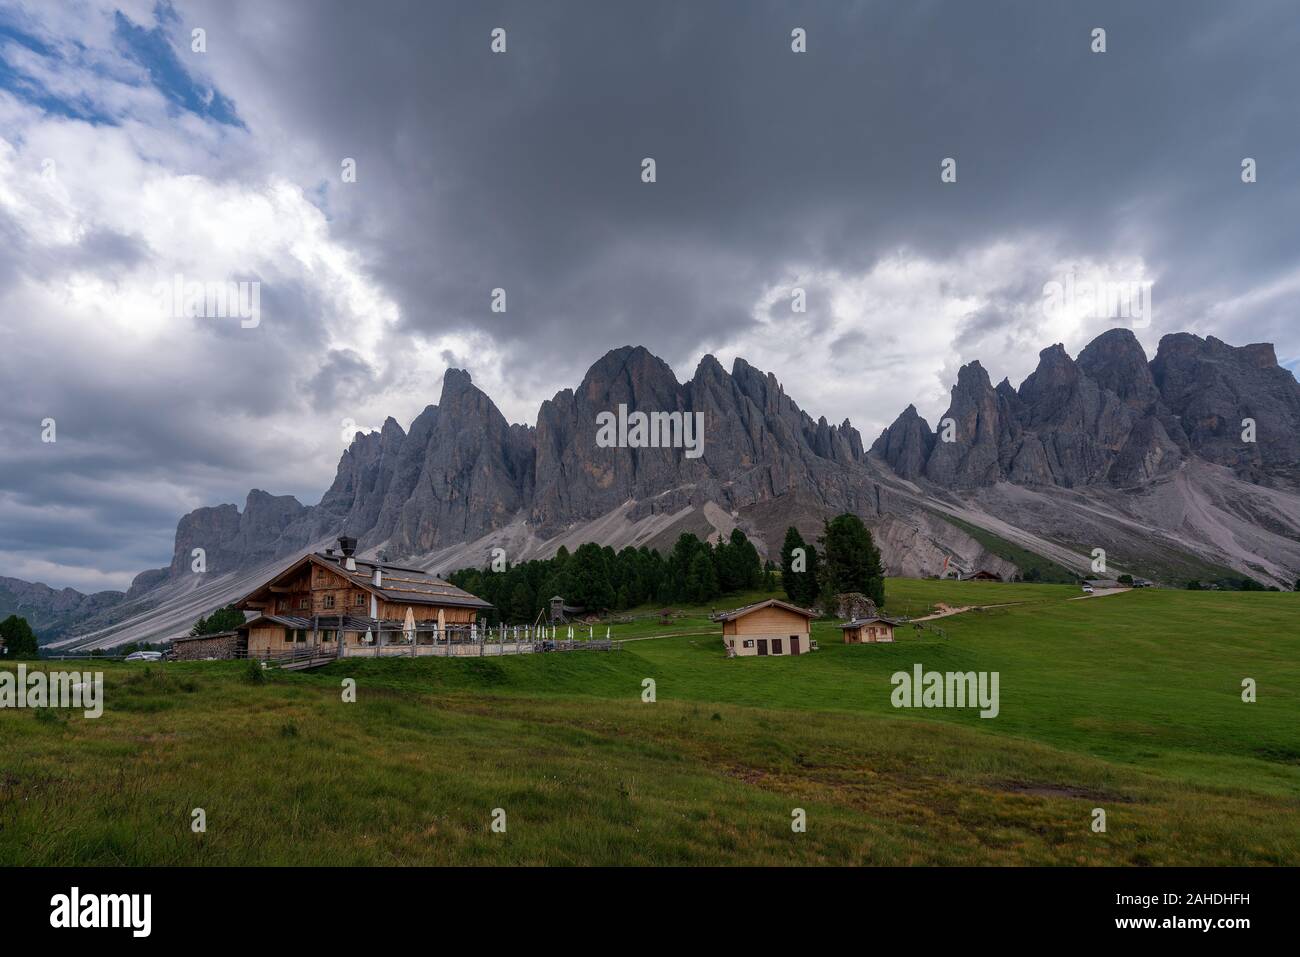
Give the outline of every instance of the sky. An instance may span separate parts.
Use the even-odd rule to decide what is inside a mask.
[[[511,421],[534,424],[538,407],[613,347],[643,344],[688,380],[705,353],[770,370],[810,415],[853,422],[868,443],[910,402],[934,424],[961,365],[973,360],[1017,386],[1053,342],[1074,353],[1107,327],[1130,325],[1151,356],[1162,335],[1184,330],[1238,344],[1269,340],[1292,371],[1300,358],[1300,109],[1300,21],[1291,2],[763,2],[759,0],[520,2],[0,0],[0,380],[0,574],[85,591],[126,587],[137,572],[169,562],[177,518],[197,506],[242,502],[250,487],[318,502],[351,435],[394,417],[404,426],[438,397],[446,368],[466,368]],[[1103,310],[1080,297],[1048,309],[1048,284],[1150,290],[1142,316]],[[190,309],[168,289],[244,282],[244,300]],[[491,310],[493,289],[505,289],[506,312]],[[655,182],[643,182],[643,159],[655,160]]]

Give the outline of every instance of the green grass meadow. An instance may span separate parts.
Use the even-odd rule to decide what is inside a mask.
[[[269,672],[254,682],[245,662],[92,664],[105,672],[105,713],[98,721],[65,712],[0,710],[0,865],[319,864],[589,865],[684,864],[1300,864],[1300,595],[1142,590],[1078,601],[1071,586],[889,580],[887,605],[890,613],[920,615],[938,603],[1000,605],[901,629],[894,645],[845,646],[833,621],[814,624],[820,650],[806,656],[726,659],[707,609],[689,610],[665,626],[653,615],[611,628],[624,650],[459,659],[348,660],[308,673]],[[1000,715],[982,720],[974,710],[893,708],[890,675],[918,663],[928,670],[1000,672]],[[1255,679],[1259,700],[1243,703],[1240,683]],[[356,679],[357,703],[342,701],[343,679]],[[190,830],[195,807],[206,811],[206,833]],[[1093,808],[1106,811],[1106,833],[1091,830]],[[490,828],[495,807],[506,812],[505,834]],[[795,808],[806,811],[806,833],[790,828]],[[657,701],[641,701],[645,678],[654,678]],[[91,662],[46,663],[52,669],[89,668]]]

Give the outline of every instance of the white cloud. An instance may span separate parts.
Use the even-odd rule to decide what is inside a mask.
[[[789,279],[763,290],[753,308],[754,326],[711,349],[726,363],[737,356],[776,376],[805,411],[837,423],[847,417],[860,430],[867,445],[911,402],[933,424],[947,408],[950,389],[962,364],[979,359],[995,383],[1007,375],[1015,386],[1036,367],[1039,349],[1059,341],[1072,353],[1118,321],[1077,311],[1051,316],[1043,308],[1043,284],[1073,274],[1080,282],[1104,280],[1144,281],[1153,277],[1138,257],[1103,263],[1066,257],[1039,236],[998,242],[941,262],[901,249],[860,275],[845,275],[805,266],[790,268]],[[808,312],[796,315],[791,308],[793,288],[805,288]]]

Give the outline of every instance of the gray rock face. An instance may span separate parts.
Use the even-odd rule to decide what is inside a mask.
[[[1114,328],[1097,337],[1080,352],[1077,361],[1078,369],[1104,390],[1109,390],[1137,412],[1146,414],[1155,411],[1160,397],[1145,354],[1135,335],[1128,329]]]
[[[42,583],[33,583],[14,578],[0,577],[0,619],[16,614],[26,619],[39,639],[59,634],[75,623],[110,609],[125,599],[124,593],[119,591],[102,591],[87,595],[71,588],[54,589]]]
[[[438,404],[428,406],[405,431],[390,418],[378,433],[358,434],[340,461],[335,480],[316,507],[253,490],[242,511],[231,504],[195,510],[179,522],[172,565],[139,576],[132,595],[190,573],[191,548],[205,547],[209,572],[237,570],[295,554],[314,542],[344,533],[356,535],[363,549],[381,547],[395,560],[474,540],[522,520],[538,538],[548,538],[627,506],[629,521],[707,506],[715,514],[760,516],[763,529],[780,529],[791,520],[848,510],[879,523],[907,508],[890,485],[874,480],[859,434],[847,421],[835,426],[802,412],[773,377],[737,358],[730,372],[706,355],[689,381],[680,383],[666,364],[642,347],[622,347],[598,359],[579,384],[542,403],[535,428],[510,424],[463,370],[448,370]],[[1099,336],[1073,360],[1059,344],[1042,350],[1038,367],[1017,390],[1005,379],[995,387],[978,361],[961,368],[945,418],[953,420],[949,443],[910,407],[872,444],[871,453],[901,477],[964,494],[1005,482],[1020,486],[1074,489],[1139,487],[1180,468],[1190,455],[1233,468],[1253,482],[1279,480],[1300,464],[1300,387],[1265,344],[1240,347],[1184,334],[1165,337],[1151,363],[1130,331],[1116,329]],[[597,442],[597,415],[626,410],[703,415],[703,455],[689,458],[683,448],[603,447]],[[1259,442],[1242,443],[1240,421],[1255,417]]]
[[[1183,332],[1163,337],[1150,368],[1164,406],[1176,417],[1190,447],[1199,456],[1257,479],[1276,472],[1293,473],[1300,460],[1300,385],[1289,371],[1279,367],[1272,344],[1258,343],[1235,348],[1211,336],[1205,339]],[[1255,442],[1242,441],[1244,418],[1255,420]]]
[[[180,520],[170,578],[189,573],[192,547],[206,548],[209,571],[225,571],[297,552],[313,542],[345,533],[357,537],[362,550],[382,545],[390,558],[424,553],[478,538],[523,516],[539,536],[546,537],[635,501],[630,518],[710,503],[731,511],[797,491],[817,505],[872,513],[879,498],[859,470],[865,454],[858,432],[846,421],[837,426],[803,413],[774,378],[737,359],[730,374],[711,356],[704,357],[690,382],[679,383],[668,366],[641,346],[613,350],[591,366],[578,388],[560,392],[541,406],[536,428],[510,424],[463,370],[448,370],[439,403],[426,408],[405,432],[391,417],[378,433],[358,434],[343,455],[334,481],[315,508],[254,491],[242,513],[233,504],[199,509]],[[630,411],[702,415],[702,455],[692,458],[685,448],[600,447],[597,415],[623,407]]]
[[[535,427],[509,424],[464,371],[448,370],[438,404],[429,406],[405,429],[389,418],[378,433],[356,435],[318,506],[253,489],[242,510],[231,504],[197,509],[179,521],[171,565],[139,574],[129,592],[90,596],[0,579],[0,609],[29,610],[55,631],[77,629],[86,645],[185,631],[196,616],[240,596],[279,562],[344,532],[393,559],[425,556],[501,533],[529,558],[559,538],[665,545],[685,528],[707,535],[742,524],[770,555],[789,524],[814,537],[823,517],[850,510],[870,523],[890,574],[935,575],[947,558],[1012,576],[1016,567],[940,516],[947,509],[1068,567],[1086,571],[1091,544],[1113,541],[1115,552],[1184,574],[1186,555],[1290,585],[1300,565],[1300,498],[1294,492],[1300,467],[1300,387],[1265,344],[1237,348],[1191,335],[1167,336],[1150,364],[1131,332],[1112,329],[1071,359],[1059,345],[1043,350],[1038,367],[1017,390],[1005,379],[995,387],[978,361],[961,368],[950,404],[952,443],[908,407],[865,453],[859,435],[847,421],[836,426],[803,412],[774,378],[737,358],[729,372],[707,355],[686,383],[644,348],[623,347],[597,360],[578,386],[543,403]],[[596,441],[598,413],[628,411],[701,413],[704,454],[692,459],[680,448],[603,448]],[[191,574],[191,550],[204,547],[209,575],[200,581]],[[1240,420],[1255,418],[1258,443],[1242,443]]]
[[[922,473],[935,443],[935,436],[928,424],[918,413],[914,405],[908,405],[891,426],[885,430],[872,446],[871,451],[882,456],[892,469],[901,476],[910,480],[919,477]]]
[[[971,489],[1005,481],[1020,485],[1077,488],[1094,486],[1127,487],[1145,483],[1178,469],[1190,454],[1229,468],[1253,482],[1294,481],[1300,466],[1300,383],[1278,364],[1270,344],[1231,347],[1216,339],[1180,334],[1166,336],[1150,364],[1132,331],[1114,328],[1096,338],[1073,361],[1059,344],[1042,350],[1037,368],[1016,391],[1005,379],[994,390],[978,362],[961,368],[946,418],[954,420],[954,442],[944,443],[942,421],[927,456],[918,460],[923,441],[910,407],[872,446],[898,474],[911,480],[919,475],[946,489]],[[1254,418],[1257,442],[1242,441],[1243,419]]]
[[[1003,433],[1000,413],[1006,403],[992,387],[988,374],[976,360],[959,369],[957,384],[952,389],[950,407],[937,428],[938,438],[926,463],[924,474],[927,479],[945,487],[962,488],[990,484],[1002,477],[999,452]],[[945,420],[952,420],[952,430],[945,428]]]
[[[255,488],[248,493],[243,513],[233,504],[198,508],[180,519],[169,574],[174,577],[193,573],[194,549],[203,548],[206,572],[220,574],[273,558],[307,543],[301,529],[301,521],[309,511],[292,496],[274,496]]]

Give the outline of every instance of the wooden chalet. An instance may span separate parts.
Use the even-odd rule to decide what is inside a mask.
[[[817,615],[810,610],[776,599],[767,600],[715,615],[714,620],[721,622],[723,639],[729,656],[799,655],[810,651],[810,622]]]
[[[355,539],[344,537],[339,539],[339,548],[305,555],[237,602],[236,608],[256,614],[239,629],[246,638],[244,651],[251,657],[301,650],[310,644],[326,655],[332,652],[342,656],[354,649],[373,649],[378,644],[431,644],[473,640],[478,613],[492,607],[489,603],[420,569],[354,558]]]
[[[897,621],[879,616],[871,616],[851,620],[839,626],[843,630],[845,644],[864,643],[888,643],[894,641],[894,628],[898,625]]]
[[[984,569],[980,569],[968,575],[963,576],[961,580],[970,581],[978,581],[1003,582],[1002,576],[994,572]]]

